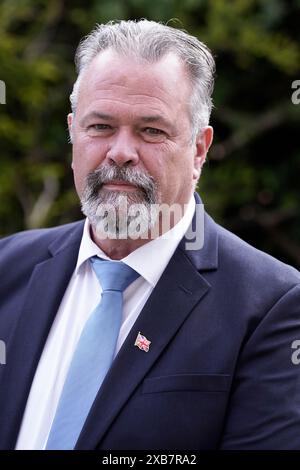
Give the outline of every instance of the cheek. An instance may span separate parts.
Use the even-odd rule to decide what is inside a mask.
[[[194,180],[193,176],[194,172],[194,165],[192,156],[183,152],[179,154],[178,153],[176,161],[172,162],[173,163],[169,173],[170,176],[169,181],[173,181],[172,186],[174,192],[183,193],[190,193],[191,189],[194,184]]]
[[[102,162],[105,158],[107,151],[107,146],[101,144],[95,139],[88,139],[77,139],[73,144],[73,165],[74,171],[79,172],[87,173],[96,169]]]
[[[99,142],[89,140],[85,139],[77,139],[73,142],[72,161],[72,166],[74,178],[76,189],[78,194],[81,194],[85,186],[86,176],[100,166],[105,158],[106,151],[104,146],[99,144]]]
[[[185,185],[192,181],[193,169],[193,163],[191,155],[186,155],[186,149],[182,148],[173,148],[176,146],[154,146],[149,150],[149,148],[142,150],[141,153],[144,167],[156,180],[159,185],[164,191],[171,192],[178,188],[181,184]]]
[[[192,155],[189,153],[187,153],[185,149],[181,149],[183,150],[177,152],[169,162],[169,171],[174,175],[177,180],[185,181],[192,177],[194,167]]]

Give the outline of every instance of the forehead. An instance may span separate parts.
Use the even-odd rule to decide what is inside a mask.
[[[99,104],[111,106],[115,104],[123,105],[129,105],[133,107],[150,107],[165,112],[180,112],[180,108],[188,104],[191,92],[191,86],[184,65],[175,54],[168,54],[160,60],[154,63],[147,62],[130,57],[124,57],[111,50],[106,50],[94,58],[87,68],[83,71],[79,88],[78,108],[84,108]]]

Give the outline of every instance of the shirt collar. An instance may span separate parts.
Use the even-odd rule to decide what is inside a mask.
[[[88,219],[86,218],[82,237],[76,266],[75,270],[75,274],[79,273],[81,268],[86,261],[90,258],[94,256],[98,256],[104,259],[111,260],[100,248],[92,239],[90,233],[90,224]]]
[[[153,287],[155,286],[162,274],[175,251],[180,241],[183,237],[191,223],[195,209],[195,200],[193,195],[186,207],[184,215],[174,227],[159,237],[152,240],[138,248],[122,259],[124,263],[131,267],[137,272]],[[111,260],[92,240],[90,234],[90,224],[87,218],[85,223],[80,247],[76,266],[75,273],[78,274],[84,263],[92,256],[98,256],[104,259]]]

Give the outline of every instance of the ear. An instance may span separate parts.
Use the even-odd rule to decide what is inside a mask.
[[[196,145],[196,151],[194,161],[193,179],[198,180],[201,174],[202,168],[205,162],[207,153],[213,140],[213,128],[210,126],[206,126],[200,130],[196,138],[195,147]]]
[[[69,113],[67,117],[68,128],[69,132],[69,139],[70,143],[73,143],[73,127],[72,129],[73,121],[73,113]],[[73,170],[73,162],[72,160],[71,167]]]
[[[69,130],[70,142],[72,143],[73,138],[72,133],[73,117],[73,113],[69,113],[67,117],[68,129]]]

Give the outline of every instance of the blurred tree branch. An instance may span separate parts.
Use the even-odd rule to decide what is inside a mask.
[[[228,138],[214,145],[211,150],[209,156],[211,159],[216,160],[224,159],[243,147],[263,133],[277,127],[286,120],[299,120],[299,110],[288,101],[284,101],[278,105],[277,103],[272,109],[269,109],[260,114],[250,115],[225,108],[221,108],[216,111],[216,118],[234,130]]]
[[[53,175],[45,175],[43,179],[43,188],[37,198],[34,198],[32,194],[28,189],[21,185],[18,187],[17,192],[18,199],[23,208],[24,213],[25,229],[31,229],[43,226],[54,201],[58,195],[59,191],[59,185],[57,177]]]

